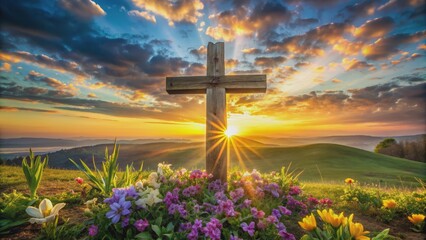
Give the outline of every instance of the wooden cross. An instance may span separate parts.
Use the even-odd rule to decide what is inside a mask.
[[[170,94],[207,94],[206,105],[206,170],[213,175],[213,179],[219,179],[223,182],[227,182],[227,172],[228,162],[227,158],[228,146],[224,132],[227,128],[226,93],[262,93],[266,92],[266,75],[233,75],[225,76],[224,45],[223,41],[215,44],[209,42],[207,49],[207,76],[166,77],[166,91]]]

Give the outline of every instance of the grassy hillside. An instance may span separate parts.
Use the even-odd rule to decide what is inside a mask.
[[[426,164],[387,156],[345,146],[333,144],[317,144],[295,147],[273,147],[256,143],[250,148],[239,146],[239,155],[232,150],[230,156],[231,162],[230,167],[242,170],[250,170],[254,168],[262,172],[279,171],[282,166],[289,166],[298,172],[303,171],[300,178],[305,181],[320,182],[341,181],[347,177],[355,178],[360,181],[384,185],[382,184],[398,185],[416,182],[415,177],[426,180]],[[158,163],[163,162],[171,163],[175,167],[184,167],[190,169],[205,168],[204,151],[204,143],[152,143],[148,144],[121,144],[120,149],[119,160],[122,167],[133,162],[138,168],[140,163],[144,162],[144,169],[156,169]],[[113,145],[98,145],[59,151],[49,155],[49,166],[54,168],[73,169],[74,167],[68,158],[76,160],[82,159],[91,165],[93,155],[98,166],[104,157],[105,147],[112,149]]]

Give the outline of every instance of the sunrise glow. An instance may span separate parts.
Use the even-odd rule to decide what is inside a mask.
[[[224,132],[225,135],[229,138],[230,138],[238,133],[238,129],[234,126],[228,126],[228,127]]]

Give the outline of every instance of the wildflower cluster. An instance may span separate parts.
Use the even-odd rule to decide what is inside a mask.
[[[312,212],[309,216],[305,216],[299,224],[304,230],[308,232],[301,239],[303,240],[324,239],[347,240],[345,239],[367,240],[371,239],[367,235],[371,232],[367,231],[364,231],[364,226],[360,223],[353,222],[353,213],[349,217],[345,217],[343,211],[339,214],[334,213],[333,209],[327,209],[323,210],[317,210],[318,218],[318,222],[316,217]],[[386,239],[389,229],[385,229],[380,233],[372,239],[377,240]]]
[[[288,232],[286,226],[291,216],[305,214],[311,210],[310,205],[302,195],[302,191],[297,185],[283,185],[278,179],[275,173],[264,176],[255,170],[249,173],[242,174],[238,172],[232,174],[229,185],[218,180],[213,181],[210,175],[201,170],[188,171],[184,169],[172,171],[169,165],[161,164],[156,172],[152,172],[147,178],[126,188],[114,188],[112,195],[104,200],[103,207],[94,218],[94,224],[89,227],[89,235],[94,238],[106,236],[117,238],[137,238],[202,239],[247,239],[251,238],[260,239],[295,239],[294,235]],[[315,200],[316,206],[320,200]]]

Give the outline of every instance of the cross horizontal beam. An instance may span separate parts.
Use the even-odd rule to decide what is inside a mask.
[[[265,93],[267,85],[266,84],[266,75],[231,75],[227,76],[192,76],[170,77],[166,77],[166,91],[170,94],[205,94],[207,88],[212,87],[218,87],[225,88],[227,93]]]

